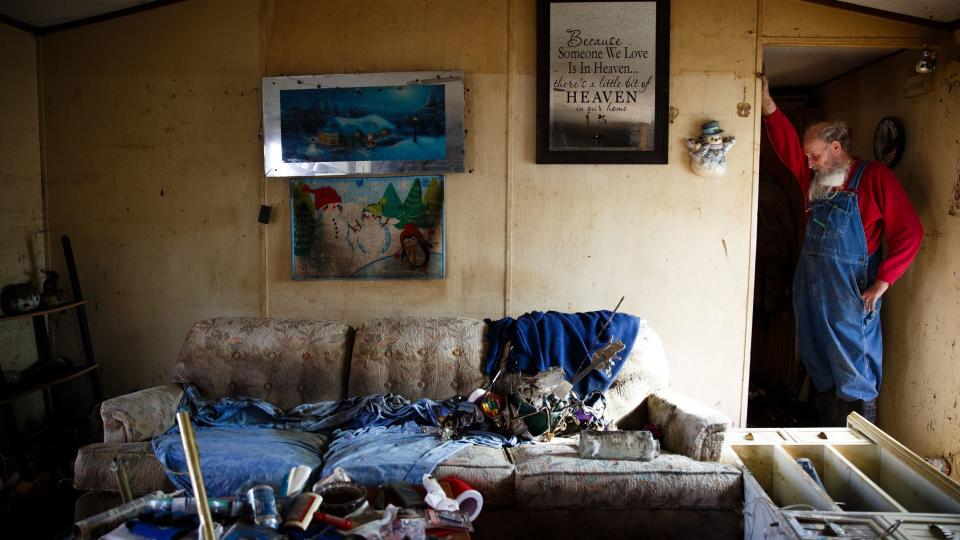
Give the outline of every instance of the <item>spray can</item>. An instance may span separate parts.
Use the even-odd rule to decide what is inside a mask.
[[[257,526],[273,529],[277,529],[279,525],[279,515],[275,496],[273,488],[268,485],[258,485],[251,488],[247,491],[247,499],[253,513],[254,522]]]

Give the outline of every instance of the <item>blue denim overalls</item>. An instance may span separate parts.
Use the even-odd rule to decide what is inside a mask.
[[[868,257],[866,239],[858,207],[856,191],[868,161],[861,161],[845,191],[831,192],[828,197],[811,202],[807,210],[810,214],[801,255],[795,275],[793,289],[800,357],[818,391],[823,392],[835,387],[837,396],[846,401],[872,400],[877,397],[881,379],[882,341],[879,313],[881,303],[878,299],[874,312],[866,313],[860,293],[874,282],[880,259],[880,249]]]

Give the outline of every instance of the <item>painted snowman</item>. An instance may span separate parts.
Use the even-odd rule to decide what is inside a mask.
[[[350,229],[348,223],[342,216],[343,210],[342,200],[334,188],[327,186],[314,189],[304,186],[302,191],[313,194],[317,222],[317,226],[314,237],[314,250],[321,254],[324,259],[340,259],[349,258],[353,251],[353,247],[350,236]]]

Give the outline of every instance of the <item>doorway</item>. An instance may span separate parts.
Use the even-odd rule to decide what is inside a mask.
[[[759,164],[757,232],[747,423],[748,427],[794,427],[817,426],[818,420],[810,401],[812,388],[796,349],[796,336],[793,309],[792,280],[802,245],[805,198],[793,174],[778,158],[766,134],[762,128]],[[843,119],[844,111],[824,110],[826,85],[903,50],[890,48],[861,48],[828,46],[764,45],[763,52],[765,70],[770,80],[771,93],[779,108],[791,122],[800,135],[809,124],[826,119]]]

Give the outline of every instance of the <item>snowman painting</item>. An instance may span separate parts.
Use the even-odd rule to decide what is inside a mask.
[[[314,244],[316,251],[326,260],[349,258],[354,250],[347,221],[342,217],[343,209],[342,200],[334,188],[327,186],[314,188],[304,185],[302,189],[306,193],[313,195],[317,224],[314,235]]]
[[[391,237],[389,229],[388,231],[389,218],[375,215],[374,211],[373,204],[369,204],[362,210],[359,222],[356,231],[356,247],[364,254],[374,254],[378,255],[386,252],[391,244]]]
[[[691,168],[695,174],[707,177],[720,177],[724,175],[726,170],[726,163],[725,156],[736,142],[734,137],[724,137],[718,121],[709,121],[701,125],[702,133],[697,139],[687,139],[686,143],[691,157]]]
[[[444,238],[443,177],[431,176],[426,178],[406,177],[351,178],[329,180],[313,179],[298,179],[291,182],[291,249],[294,279],[430,279],[444,277]]]

